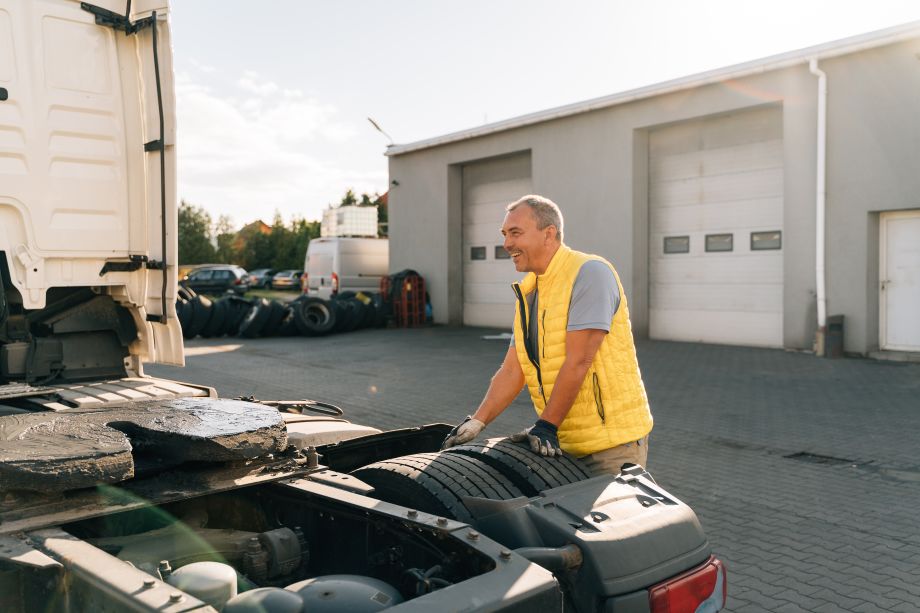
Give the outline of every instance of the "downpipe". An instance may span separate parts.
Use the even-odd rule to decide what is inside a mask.
[[[819,356],[825,356],[825,344],[827,308],[825,263],[825,219],[826,197],[826,133],[827,75],[818,68],[818,59],[812,58],[809,62],[809,71],[818,78],[817,105],[817,127],[816,202],[816,271],[817,327],[815,342],[815,353]]]

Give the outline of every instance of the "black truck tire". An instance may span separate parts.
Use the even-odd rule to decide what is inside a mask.
[[[183,331],[187,330],[191,322],[192,316],[192,307],[187,300],[179,298],[176,303],[175,307],[178,320]]]
[[[198,294],[194,290],[183,282],[179,281],[178,288],[184,293],[184,297],[188,300],[192,300]]]
[[[476,458],[497,470],[528,496],[534,496],[545,490],[584,480],[591,476],[586,469],[577,459],[567,456],[556,458],[547,458],[534,453],[528,448],[522,445],[513,443],[505,439],[490,439],[483,442],[474,442],[449,448],[445,453],[462,455]]]
[[[337,322],[334,331],[338,333],[350,332],[356,330],[364,318],[363,304],[353,298],[347,299],[337,299],[334,301],[337,313]]]
[[[185,301],[191,300],[195,295],[193,291],[189,288],[181,284],[179,284],[177,288],[177,297]]]
[[[309,297],[298,301],[292,305],[295,324],[302,335],[307,336],[318,336],[327,334],[332,331],[336,324],[337,318],[337,311],[331,303],[317,297]]]
[[[387,324],[392,314],[390,305],[385,300],[383,293],[376,293],[373,298],[373,302],[375,309],[375,318],[374,327],[385,327]]]
[[[226,298],[228,309],[227,320],[225,324],[226,334],[232,336],[236,336],[239,332],[240,325],[252,306],[252,302],[248,299],[236,296],[230,296]]]
[[[228,305],[225,299],[220,299],[213,302],[211,316],[207,324],[201,331],[201,335],[206,338],[222,336],[225,332],[228,310]]]
[[[362,304],[363,310],[363,318],[359,328],[370,328],[374,327],[377,319],[377,309],[372,300],[366,304]]]
[[[520,497],[524,494],[498,471],[476,458],[462,455],[436,452],[409,455],[374,463],[355,470],[351,474],[375,488],[375,497],[384,501],[455,519],[469,523],[474,517],[460,499],[466,496],[503,500]]]
[[[258,336],[271,315],[271,307],[267,300],[260,299],[254,302],[240,324],[239,329],[239,335],[248,338],[254,338]]]
[[[298,336],[300,333],[296,325],[293,309],[288,306],[285,310],[285,316],[279,326],[277,333],[280,336],[285,337]]]
[[[275,299],[270,302],[270,312],[269,317],[262,329],[261,334],[264,336],[275,336],[278,332],[279,327],[285,316],[287,310],[285,305]]]
[[[210,299],[205,296],[196,295],[189,303],[192,308],[192,315],[190,324],[187,330],[183,330],[185,339],[191,339],[197,336],[207,324],[211,316],[213,303]]]

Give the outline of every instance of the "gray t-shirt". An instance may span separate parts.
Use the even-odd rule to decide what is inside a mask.
[[[603,261],[591,260],[582,265],[574,283],[569,307],[567,331],[590,329],[599,329],[609,332],[611,321],[619,306],[620,297],[615,275]],[[538,326],[538,290],[526,295],[530,315],[529,328],[529,340],[534,350],[534,355],[539,355],[537,334]],[[515,344],[512,337],[511,346]]]

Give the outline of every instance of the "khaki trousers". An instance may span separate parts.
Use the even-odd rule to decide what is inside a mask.
[[[593,476],[608,474],[616,475],[620,473],[623,464],[628,463],[637,464],[647,469],[647,461],[649,437],[647,436],[637,441],[628,443],[585,456],[581,458]]]

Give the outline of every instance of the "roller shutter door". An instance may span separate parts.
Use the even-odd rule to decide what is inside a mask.
[[[500,230],[505,213],[504,208],[507,204],[532,191],[530,154],[522,154],[513,156],[464,165],[462,173],[463,248],[463,325],[510,328],[514,310],[514,299],[511,284],[524,276],[517,272],[501,246],[503,242]]]
[[[774,347],[782,347],[783,283],[782,227],[783,215],[783,153],[781,109],[772,107],[681,123],[649,134],[649,203],[650,337],[660,339]]]

